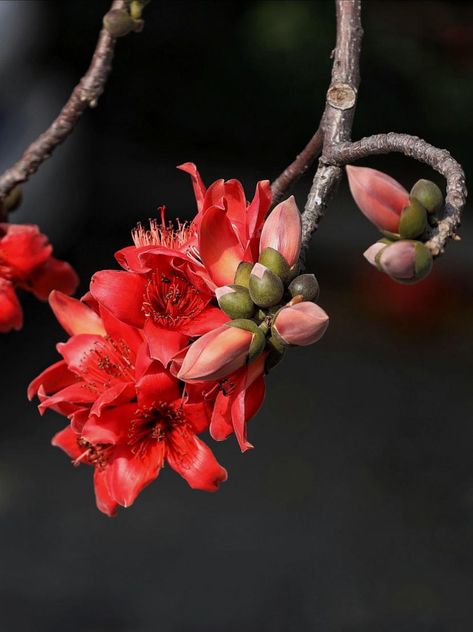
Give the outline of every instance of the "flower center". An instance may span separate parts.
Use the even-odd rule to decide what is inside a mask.
[[[123,382],[133,382],[135,378],[134,364],[131,352],[129,348],[123,340],[114,340],[109,337],[107,337],[102,340],[95,343],[93,349],[84,356],[82,363],[82,375],[88,386],[99,391],[109,387],[118,381]]]
[[[159,442],[165,441],[169,433],[178,427],[186,424],[183,414],[182,408],[174,408],[168,403],[164,402],[160,402],[149,407],[144,407],[138,410],[128,429],[128,444],[134,454],[139,454],[144,451],[146,443],[153,440]]]
[[[193,232],[187,222],[176,221],[177,226],[175,227],[172,222],[166,223],[165,216],[165,207],[161,206],[158,210],[161,212],[161,220],[150,219],[150,229],[146,229],[140,222],[132,232],[133,242],[137,248],[145,246],[161,246],[175,250],[179,250],[186,246],[193,236]]]
[[[153,272],[148,282],[145,292],[143,304],[145,315],[153,319],[155,323],[171,328],[178,326],[181,322],[194,319],[208,304],[210,297],[205,295],[189,283],[184,277],[176,275],[167,275],[160,272]]]
[[[93,445],[81,437],[78,441],[78,445],[85,450],[73,462],[73,466],[78,466],[82,463],[84,463],[101,468],[105,467],[111,456],[113,446],[108,444],[97,444]]]

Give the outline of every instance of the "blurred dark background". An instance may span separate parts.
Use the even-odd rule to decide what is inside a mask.
[[[0,627],[1,631],[233,632],[313,630],[320,632],[470,632],[473,624],[473,421],[472,417],[473,225],[467,208],[460,243],[451,243],[428,280],[413,288],[397,286],[365,263],[361,252],[378,237],[350,200],[344,182],[313,242],[309,264],[322,285],[321,304],[332,316],[329,331],[316,347],[293,351],[269,378],[266,405],[250,425],[250,438],[257,448],[242,456],[233,438],[214,449],[231,476],[218,494],[193,493],[179,477],[167,469],[133,506],[111,521],[95,510],[90,468],[72,468],[65,455],[48,444],[64,421],[52,412],[42,419],[24,394],[29,381],[57,357],[54,344],[65,337],[46,306],[24,295],[25,325],[21,332],[1,336],[0,523]],[[169,217],[190,217],[195,210],[190,181],[174,165],[196,161],[207,184],[220,177],[241,179],[250,195],[258,179],[276,177],[312,135],[322,110],[334,43],[334,7],[331,1],[176,2],[153,0],[145,10],[146,30],[119,40],[113,72],[97,109],[86,113],[70,139],[24,188],[25,202],[11,221],[38,223],[51,238],[57,255],[74,263],[81,276],[83,291],[94,270],[115,266],[113,252],[130,242],[129,231],[136,222],[153,216],[158,205],[167,204]],[[406,131],[450,150],[470,173],[473,157],[473,3],[371,0],[363,3],[364,39],[361,89],[353,137],[384,131]],[[64,1],[0,1],[0,169],[7,167],[56,114],[88,64],[107,1]],[[438,178],[427,169],[398,155],[364,163],[390,172],[409,188],[420,177]],[[309,176],[296,189],[302,207],[310,184]]]

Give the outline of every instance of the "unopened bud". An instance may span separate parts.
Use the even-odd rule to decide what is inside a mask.
[[[289,288],[292,297],[300,295],[307,301],[313,301],[318,298],[320,291],[319,284],[314,274],[303,274],[298,276],[290,283]]]
[[[307,346],[319,340],[325,332],[328,326],[329,318],[325,311],[313,302],[303,302],[292,306],[283,307],[277,314],[273,323],[272,330],[272,335],[280,342],[287,345]]]
[[[444,200],[443,195],[439,187],[434,182],[424,179],[420,179],[412,188],[410,194],[411,198],[415,198],[422,204],[429,214],[438,213],[443,208]]]
[[[254,303],[260,307],[270,307],[279,303],[283,297],[284,291],[284,287],[280,277],[260,263],[253,265],[249,283],[249,293]]]
[[[249,281],[252,269],[254,264],[246,261],[242,261],[238,266],[234,279],[234,283],[237,285],[242,286],[247,288],[249,285]]]
[[[402,239],[414,239],[423,234],[427,226],[427,212],[423,205],[415,198],[412,198],[408,206],[401,212],[399,227],[399,233]]]
[[[266,247],[261,253],[258,260],[260,263],[280,277],[284,284],[288,281],[290,274],[290,267],[284,256],[272,247]]]
[[[291,197],[278,204],[272,211],[267,218],[262,229],[260,241],[260,254],[268,247],[271,247],[282,255],[291,268],[297,263],[299,256],[301,244],[302,232],[301,216],[295,201],[294,196]]]
[[[218,303],[221,309],[232,319],[240,319],[238,318],[248,319],[253,316],[256,308],[250,296],[247,288],[239,285],[229,285],[217,288],[215,292]]]
[[[248,319],[236,319],[224,325],[228,327],[235,327],[251,333],[253,336],[249,348],[247,362],[251,362],[259,356],[264,349],[266,344],[266,340],[264,332],[252,321]]]
[[[131,17],[127,11],[119,9],[114,9],[105,14],[103,21],[103,26],[115,39],[126,35],[135,29],[136,24],[135,20]]]
[[[425,245],[417,241],[412,241],[402,240],[387,246],[383,249],[378,258],[379,268],[394,280],[400,283],[407,284],[413,284],[423,279],[430,273],[433,263],[432,255]]]

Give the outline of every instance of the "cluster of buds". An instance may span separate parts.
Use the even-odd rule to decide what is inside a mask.
[[[350,189],[356,203],[365,216],[382,232],[383,238],[368,248],[364,254],[365,258],[373,265],[399,283],[408,284],[416,283],[426,277],[431,271],[433,262],[431,253],[425,245],[430,226],[435,226],[438,221],[438,216],[444,206],[444,199],[441,191],[435,183],[424,179],[419,180],[412,188],[410,193],[398,182],[386,174],[370,168],[346,166]]]
[[[329,319],[325,311],[314,302],[319,296],[319,286],[314,274],[298,274],[301,239],[301,217],[295,201],[292,197],[275,207],[263,226],[259,247],[259,257],[256,263],[241,261],[237,268],[233,284],[218,287],[215,292],[219,306],[231,320],[218,328],[204,335],[191,345],[180,367],[178,378],[187,381],[204,381],[221,379],[264,354],[266,372],[280,361],[288,346],[306,346],[319,340],[327,328]]]

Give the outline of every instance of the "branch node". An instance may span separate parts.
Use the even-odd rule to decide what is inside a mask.
[[[355,106],[357,93],[353,87],[345,83],[338,83],[330,86],[326,98],[328,104],[337,109],[342,110],[350,109]]]

